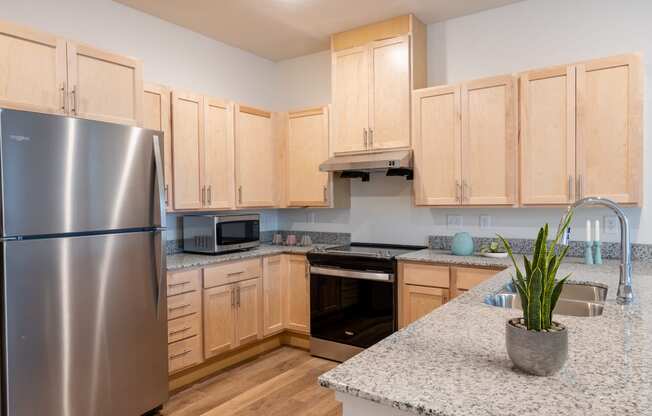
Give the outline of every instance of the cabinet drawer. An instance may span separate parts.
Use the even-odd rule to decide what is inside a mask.
[[[168,353],[169,373],[172,373],[202,363],[202,354],[199,336],[193,336],[193,337],[169,344],[168,347]]]
[[[403,284],[408,284],[433,287],[450,288],[450,272],[448,266],[442,266],[426,264],[410,263],[402,263],[402,269]]]
[[[201,320],[200,314],[195,313],[191,315],[186,316],[171,320],[168,323],[168,343],[171,343],[200,334]]]
[[[201,297],[199,292],[192,292],[173,296],[168,298],[168,320],[177,318],[193,314],[199,314],[201,307]]]
[[[255,278],[262,277],[262,273],[261,258],[230,262],[204,268],[204,288],[214,287],[250,279]]]
[[[462,290],[468,290],[481,283],[499,272],[497,269],[484,269],[460,267],[451,267],[451,276],[453,276],[456,282],[457,289]]]
[[[167,292],[168,296],[172,296],[184,293],[198,291],[201,287],[201,270],[199,269],[170,273],[167,274]]]

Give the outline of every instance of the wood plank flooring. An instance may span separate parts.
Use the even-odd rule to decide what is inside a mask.
[[[317,377],[336,366],[336,363],[310,356],[308,352],[290,347],[282,347],[234,368],[220,373],[214,377],[180,392],[172,397],[164,407],[161,415],[168,416],[251,416],[255,415],[276,416],[292,416],[296,415],[317,416],[342,416],[341,403],[335,400],[334,391],[318,386]]]

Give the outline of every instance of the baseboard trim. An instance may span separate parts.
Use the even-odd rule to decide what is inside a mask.
[[[172,375],[169,378],[169,390],[171,395],[191,385],[208,378],[223,370],[239,365],[246,361],[251,360],[263,354],[283,346],[288,346],[308,350],[310,345],[309,335],[289,331],[285,331],[278,334],[262,339],[255,343],[250,344],[211,358],[196,366]]]

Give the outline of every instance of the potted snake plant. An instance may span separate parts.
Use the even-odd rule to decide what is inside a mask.
[[[549,226],[545,224],[539,231],[531,259],[526,256],[523,257],[523,270],[514,257],[512,248],[507,240],[499,236],[515,267],[515,273],[512,277],[512,283],[520,298],[524,317],[507,320],[506,326],[506,344],[508,355],[516,367],[530,374],[541,376],[549,376],[559,371],[566,362],[568,351],[568,331],[565,326],[553,320],[553,312],[565,283],[570,274],[557,281],[556,276],[560,265],[568,252],[569,246],[564,246],[557,251],[559,241],[571,222],[572,212],[569,212],[562,220],[554,240],[548,242]]]

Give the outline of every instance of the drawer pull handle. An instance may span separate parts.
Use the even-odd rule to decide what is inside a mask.
[[[189,326],[178,330],[172,331],[169,332],[169,336],[171,336],[183,333],[191,329],[191,327]]]
[[[228,276],[233,276],[242,274],[246,271],[238,271],[236,272],[231,272],[226,275]]]
[[[170,288],[173,288],[186,285],[191,283],[187,281],[185,282],[176,283],[172,284],[168,284],[169,289]]]
[[[171,311],[179,310],[187,308],[191,306],[191,304],[185,304],[177,306],[169,307],[168,310]]]
[[[192,352],[192,350],[184,350],[183,352],[176,354],[170,356],[170,360],[172,360],[180,358],[185,356]]]

